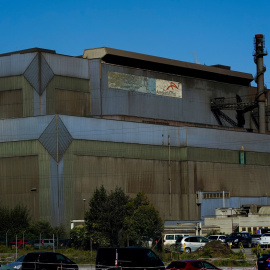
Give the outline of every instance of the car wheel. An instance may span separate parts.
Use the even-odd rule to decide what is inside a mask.
[[[185,248],[185,253],[187,253],[187,254],[191,253],[191,249],[189,248]]]

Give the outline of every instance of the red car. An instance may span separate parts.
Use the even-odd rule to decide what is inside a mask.
[[[29,245],[29,241],[31,240],[24,238],[26,239],[17,239],[17,248],[21,248],[27,245]],[[16,247],[16,240],[14,240],[10,243],[11,247],[11,248]]]
[[[208,262],[201,260],[180,260],[178,261],[174,261],[169,264],[166,268],[166,269],[170,269],[177,270],[179,269],[184,270],[182,269],[189,270],[208,269],[210,269],[223,270],[219,268]]]

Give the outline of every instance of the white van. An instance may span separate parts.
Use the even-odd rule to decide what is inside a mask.
[[[164,234],[164,238],[163,241],[164,245],[170,245],[175,244],[175,241],[180,237],[185,237],[190,235],[188,234],[176,234],[170,233],[172,234]]]

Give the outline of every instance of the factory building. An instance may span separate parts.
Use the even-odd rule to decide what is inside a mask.
[[[215,209],[223,207],[239,208],[243,204],[269,205],[270,173],[270,152],[267,101],[268,95],[266,88],[250,87],[254,77],[250,74],[234,71],[230,67],[221,65],[209,66],[190,63],[108,48],[86,49],[82,56],[75,57],[59,54],[52,50],[34,48],[0,55],[0,191],[2,204],[12,207],[18,204],[26,205],[35,220],[47,220],[53,225],[65,224],[69,227],[71,220],[82,220],[90,198],[96,188],[102,185],[109,191],[121,187],[130,197],[143,190],[165,221],[184,220],[198,220],[215,215]],[[263,73],[259,71],[265,54],[263,50],[254,56],[259,63],[258,82],[263,83]]]

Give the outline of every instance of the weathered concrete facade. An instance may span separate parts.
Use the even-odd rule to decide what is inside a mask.
[[[4,204],[12,206],[18,203],[23,203],[30,208],[35,219],[49,220],[53,225],[63,223],[69,226],[70,220],[83,219],[84,199],[88,200],[96,188],[103,184],[107,190],[112,190],[117,186],[122,187],[127,194],[133,196],[140,191],[144,191],[160,212],[163,220],[193,220],[214,214],[215,207],[220,207],[220,198],[213,197],[212,200],[203,200],[199,208],[196,202],[198,192],[228,192],[227,203],[238,204],[240,199],[252,199],[259,202],[261,197],[268,198],[267,190],[270,185],[268,179],[270,172],[270,150],[268,134],[258,134],[254,127],[249,113],[245,114],[245,128],[234,128],[227,125],[220,127],[211,109],[211,100],[220,97],[235,98],[236,94],[249,100],[253,100],[255,91],[249,85],[252,79],[251,75],[234,71],[125,52],[107,48],[92,50],[86,50],[82,58],[59,55],[52,51],[36,49],[0,55],[0,148],[0,192]],[[235,111],[229,111],[227,115],[236,121]]]

